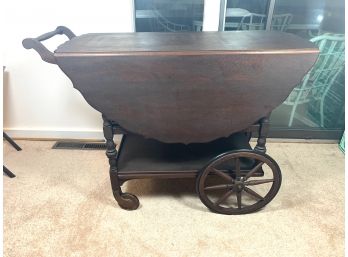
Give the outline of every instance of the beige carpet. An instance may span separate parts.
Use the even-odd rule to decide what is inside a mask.
[[[54,142],[24,141],[17,141],[24,150],[18,153],[5,141],[4,146],[4,163],[18,175],[13,179],[4,176],[4,256],[10,257],[71,256],[95,257],[118,256],[171,256],[176,257],[207,256],[211,257],[220,256],[278,256],[316,256],[344,256],[344,156],[334,144],[268,143],[268,152],[279,164],[283,173],[283,184],[277,197],[260,212],[241,216],[228,216],[215,214],[208,211],[195,194],[193,180],[143,180],[126,182],[123,188],[139,197],[141,205],[137,211],[126,211],[119,208],[112,196],[108,174],[108,163],[103,151],[54,150],[50,149]]]

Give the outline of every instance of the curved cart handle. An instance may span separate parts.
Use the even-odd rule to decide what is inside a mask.
[[[44,34],[39,36],[35,38],[27,38],[22,41],[23,46],[27,49],[34,49],[38,52],[42,59],[43,60],[49,63],[56,64],[56,61],[53,53],[48,50],[41,42],[42,41],[49,39],[56,35],[62,35],[62,34],[66,35],[69,39],[69,40],[75,37],[76,36],[71,30],[66,27],[62,26],[58,26],[55,30]]]

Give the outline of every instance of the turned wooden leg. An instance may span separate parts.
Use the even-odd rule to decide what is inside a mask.
[[[118,203],[121,208],[129,210],[134,210],[138,208],[139,202],[138,198],[134,195],[127,193],[123,193],[121,189],[121,184],[118,177],[117,168],[117,153],[116,146],[113,140],[114,133],[113,132],[113,128],[111,122],[107,120],[105,116],[103,116],[104,123],[103,128],[104,136],[106,140],[106,154],[109,160],[110,170],[110,176],[113,194],[115,199]]]
[[[255,150],[264,153],[266,152],[266,139],[268,134],[269,128],[269,116],[262,118],[260,121],[259,138],[258,136],[257,144],[254,149]]]

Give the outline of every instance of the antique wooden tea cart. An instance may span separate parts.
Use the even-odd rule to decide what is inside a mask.
[[[284,101],[292,90],[314,63],[319,50],[311,43],[294,35],[281,32],[256,31],[184,33],[127,33],[74,35],[68,28],[60,26],[56,30],[34,38],[28,38],[23,41],[24,48],[36,50],[44,61],[58,65],[91,106],[103,114],[104,124],[103,130],[107,145],[106,155],[109,159],[111,183],[114,196],[120,206],[125,209],[137,209],[140,203],[135,195],[122,192],[121,186],[126,180],[149,178],[196,178],[196,188],[201,201],[212,211],[224,214],[243,214],[255,211],[263,207],[275,197],[281,185],[281,172],[276,162],[266,154],[266,141],[270,112]],[[65,34],[70,40],[62,44],[52,54],[41,42],[57,34]],[[124,134],[118,152],[113,139],[114,134]],[[252,131],[258,135],[256,147],[252,149],[249,144]]]

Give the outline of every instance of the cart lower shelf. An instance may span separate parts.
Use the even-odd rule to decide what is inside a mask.
[[[265,153],[266,132],[268,128],[268,119],[264,118],[245,130],[234,134],[226,138],[222,138],[206,143],[183,144],[177,143],[165,143],[152,139],[148,139],[141,136],[129,133],[116,124],[107,120],[103,115],[104,123],[103,129],[107,147],[106,154],[109,159],[110,169],[110,177],[113,195],[121,208],[129,210],[136,210],[140,204],[137,196],[129,192],[123,192],[121,186],[125,181],[133,179],[156,178],[195,178],[196,191],[203,204],[212,211],[223,214],[245,214],[259,210],[269,203],[276,195],[281,185],[281,172],[277,163]],[[255,127],[259,135],[255,149],[251,149],[249,142],[251,134]],[[113,140],[114,134],[124,134],[118,152]]]
[[[249,142],[249,135],[246,133],[237,133],[227,138],[222,138],[208,143],[186,144],[173,144],[163,143],[156,140],[143,138],[145,137],[132,134],[124,135],[122,139],[117,160],[118,176],[120,180],[138,179],[145,178],[179,178],[196,177],[199,171],[212,159],[225,152],[238,149],[251,149]],[[256,164],[246,159],[241,161],[241,174],[248,172]],[[227,170],[234,170],[234,163],[230,163],[221,168]],[[261,168],[254,176],[262,176],[263,172]]]

